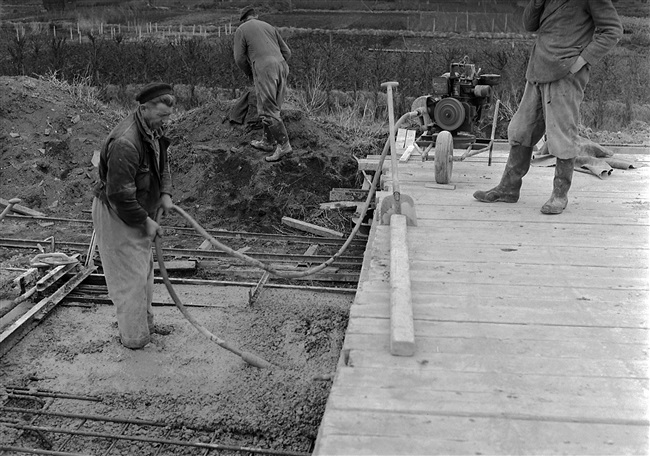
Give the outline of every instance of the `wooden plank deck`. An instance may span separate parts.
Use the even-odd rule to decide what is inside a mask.
[[[428,189],[425,184],[434,182],[434,161],[421,162],[419,155],[399,164],[401,192],[414,198],[419,226],[407,228],[416,352],[413,357],[389,355],[390,248],[389,227],[374,222],[342,352],[313,455],[552,454],[649,454],[648,387],[648,309],[650,302],[650,167],[615,172],[603,181],[589,174],[575,173],[568,207],[562,215],[546,216],[538,211],[551,194],[553,168],[534,166],[526,177],[518,204],[482,204],[471,197],[474,190],[490,188],[498,183],[508,154],[502,149],[494,152],[492,166],[487,166],[487,153],[454,164],[452,179],[456,190]],[[650,166],[650,153],[617,156]]]

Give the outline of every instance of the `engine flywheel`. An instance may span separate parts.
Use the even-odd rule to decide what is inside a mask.
[[[444,98],[435,105],[434,112],[434,120],[443,130],[454,131],[462,125],[465,119],[465,108],[461,102],[454,98]]]

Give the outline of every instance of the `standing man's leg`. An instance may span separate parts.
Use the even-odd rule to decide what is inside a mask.
[[[268,161],[277,161],[292,152],[286,127],[281,118],[281,108],[286,92],[286,87],[289,70],[286,62],[279,63],[273,63],[260,68],[255,67],[255,78],[256,90],[258,98],[258,110],[263,123],[266,125],[270,134],[277,143],[274,153],[265,159]]]
[[[232,106],[229,112],[229,121],[232,123],[243,124],[249,109],[249,102],[250,88],[246,88],[242,94]]]
[[[96,233],[98,246],[110,297],[116,308],[116,315],[121,342],[124,346],[134,349],[141,348],[150,342],[150,330],[153,326],[153,315],[151,306],[153,291],[153,261],[150,241],[143,229],[134,228],[127,225],[105,204],[95,197],[92,208],[93,222]]]
[[[538,85],[527,82],[523,96],[517,111],[511,120],[508,129],[508,136],[511,147],[506,166],[500,182],[496,187],[486,191],[476,191],[473,197],[482,202],[499,202],[516,203],[519,199],[522,180],[529,170],[532,155],[533,147],[544,134],[544,117],[542,105],[542,96]]]
[[[561,214],[568,204],[568,192],[571,186],[575,160],[580,150],[580,140],[578,132],[578,127],[580,123],[580,107],[589,78],[589,65],[584,65],[581,70],[574,74],[570,74],[558,81],[548,84],[548,98],[544,104],[547,123],[547,139],[549,152],[556,157],[556,163],[552,194],[548,201],[542,206],[541,212],[545,214]]]

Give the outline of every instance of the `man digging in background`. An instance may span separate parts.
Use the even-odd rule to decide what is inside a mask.
[[[622,25],[611,0],[530,0],[524,11],[523,18],[525,30],[538,33],[527,67],[525,91],[519,106],[508,127],[508,136],[511,149],[501,181],[496,187],[486,191],[476,191],[473,196],[481,202],[501,202],[514,203],[518,201],[523,178],[530,168],[533,147],[546,133],[549,152],[556,157],[556,164],[552,195],[540,210],[545,214],[561,214],[568,204],[567,194],[571,185],[574,166],[580,147],[578,128],[580,121],[580,107],[589,78],[590,66],[597,62],[614,47],[622,35]]]
[[[292,53],[275,27],[259,19],[252,5],[241,9],[240,19],[241,25],[237,28],[234,38],[234,58],[238,66],[248,77],[253,79],[257,98],[257,109],[263,125],[263,139],[251,141],[251,145],[258,149],[269,152],[273,151],[273,155],[265,157],[266,161],[273,162],[281,160],[285,156],[290,155],[292,151],[286,128],[281,118],[281,107],[285,96],[289,71],[287,61]]]
[[[167,156],[169,141],[164,135],[164,123],[168,120],[175,102],[172,86],[162,83],[153,83],[144,87],[136,99],[139,103],[139,107],[115,127],[104,142],[100,155],[99,170],[100,181],[95,185],[92,209],[93,224],[110,297],[116,308],[116,315],[121,342],[125,347],[133,349],[142,348],[150,342],[150,334],[154,332],[165,335],[171,332],[170,327],[154,326],[152,309],[153,287],[153,266],[152,243],[156,235],[162,235],[162,228],[155,220],[157,211],[161,206],[166,213],[172,208],[171,189],[171,178]]]

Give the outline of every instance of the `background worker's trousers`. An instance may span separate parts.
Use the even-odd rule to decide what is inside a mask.
[[[153,316],[151,303],[153,298],[153,257],[151,249],[152,243],[143,228],[127,226],[117,214],[98,198],[94,198],[92,208],[93,222],[103,270],[108,288],[109,296],[116,308],[116,314],[121,341],[124,346],[134,349],[144,347],[150,340],[150,333],[153,329]]]

